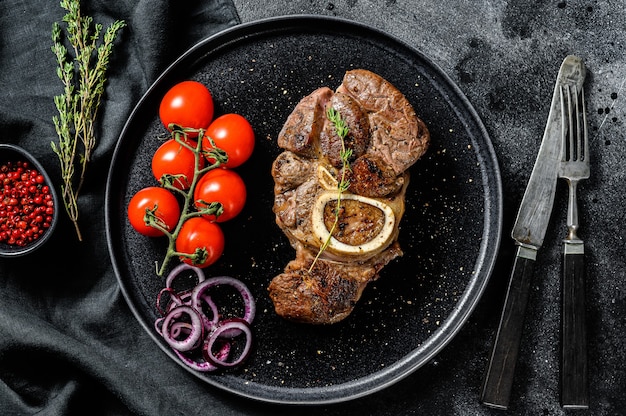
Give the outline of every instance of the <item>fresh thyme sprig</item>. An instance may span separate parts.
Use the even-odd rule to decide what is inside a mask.
[[[329,231],[329,235],[322,244],[309,269],[310,273],[323,252],[327,249],[331,241],[333,233],[337,227],[341,210],[342,195],[349,189],[350,183],[345,174],[350,170],[350,160],[353,154],[352,149],[346,148],[345,138],[348,136],[349,128],[339,112],[330,106],[326,113],[327,118],[333,123],[336,133],[341,141],[341,146],[340,157],[342,165],[340,182],[339,180],[337,187],[337,198],[334,213],[334,221]]]
[[[59,158],[62,178],[62,198],[67,212],[74,225],[79,240],[83,241],[78,222],[78,197],[85,178],[86,169],[96,144],[95,129],[95,122],[105,85],[109,58],[113,50],[113,43],[119,30],[126,26],[124,21],[116,21],[105,30],[102,42],[98,45],[103,26],[99,24],[92,25],[93,21],[92,17],[80,15],[80,0],[61,0],[60,6],[68,12],[63,18],[66,28],[66,38],[73,50],[73,58],[64,43],[61,26],[55,22],[52,29],[53,50],[58,63],[57,74],[64,86],[63,94],[53,97],[59,115],[52,118],[59,138],[58,145],[52,142],[52,148]],[[80,177],[76,178],[75,174],[78,167]]]

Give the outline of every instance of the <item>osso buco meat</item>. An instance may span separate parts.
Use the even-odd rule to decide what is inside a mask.
[[[273,162],[272,170],[275,186],[274,211],[277,223],[295,250],[295,258],[286,265],[284,272],[273,278],[268,289],[277,314],[289,320],[315,324],[330,324],[340,321],[350,314],[367,284],[378,278],[381,268],[403,253],[397,241],[400,220],[404,212],[404,199],[409,180],[408,168],[425,153],[430,139],[428,129],[402,93],[390,83],[378,75],[366,70],[348,70],[336,92],[325,86],[314,91],[299,102],[287,119],[277,138],[278,145],[285,150]],[[342,140],[327,115],[329,107],[333,108],[347,124],[349,134]],[[343,146],[352,152],[349,161],[341,158]],[[337,191],[342,178],[349,187],[344,192]]]

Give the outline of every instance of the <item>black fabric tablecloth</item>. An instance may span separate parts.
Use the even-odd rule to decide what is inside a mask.
[[[592,178],[581,187],[581,207],[588,250],[589,333],[591,409],[577,414],[625,415],[626,285],[623,233],[625,199],[620,186],[626,178],[624,122],[626,15],[621,5],[607,0],[555,2],[476,1],[472,2],[407,0],[387,1],[356,1],[278,0],[274,2],[235,0],[186,1],[83,1],[84,12],[104,24],[123,18],[128,24],[117,41],[98,127],[98,143],[80,202],[84,243],[77,243],[72,226],[64,215],[52,240],[34,256],[0,260],[0,415],[263,415],[289,414],[366,415],[567,415],[558,402],[558,352],[560,244],[564,229],[564,212],[556,212],[536,268],[541,271],[533,283],[526,326],[510,410],[506,413],[482,407],[478,400],[481,379],[499,315],[513,252],[513,243],[507,238],[543,132],[551,89],[560,60],[568,53],[580,54],[588,64],[587,92],[594,167]],[[301,13],[335,15],[359,21],[386,31],[426,53],[456,81],[483,118],[501,164],[505,201],[504,236],[498,264],[482,301],[457,337],[430,363],[397,384],[370,396],[343,404],[300,408],[270,405],[239,398],[202,383],[164,355],[136,321],[119,290],[106,245],[103,203],[106,177],[115,143],[130,111],[161,71],[196,41],[231,25],[266,17]],[[0,1],[0,142],[18,144],[36,155],[59,185],[58,162],[49,145],[56,137],[51,117],[57,113],[51,97],[61,92],[51,47],[50,28],[64,13],[56,1]],[[556,203],[563,208],[567,192],[560,184]]]
[[[80,244],[64,212],[53,239],[36,255],[0,261],[0,415],[46,414],[51,415],[143,414],[150,415],[203,414],[208,400],[192,401],[191,396],[204,396],[206,388],[194,382],[175,364],[169,363],[133,317],[120,293],[107,251],[103,203],[107,172],[113,150],[122,128],[133,107],[156,77],[177,57],[199,40],[238,22],[232,1],[222,0],[181,2],[148,0],[144,1],[83,1],[83,13],[106,26],[116,19],[124,19],[128,26],[120,33],[110,65],[109,77],[98,125],[98,143],[79,204],[84,242]],[[49,142],[57,139],[52,119],[56,112],[52,97],[62,92],[51,47],[51,27],[66,14],[57,1],[9,1],[0,2],[0,140],[4,143],[14,143],[33,153],[48,171],[56,186],[60,186],[59,164]],[[165,379],[162,371],[171,372]]]

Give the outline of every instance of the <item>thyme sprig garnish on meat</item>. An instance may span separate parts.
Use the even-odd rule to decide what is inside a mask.
[[[329,235],[322,244],[309,269],[310,273],[321,255],[329,246],[334,232],[338,225],[341,211],[342,194],[349,189],[350,183],[345,174],[350,170],[350,160],[353,154],[352,149],[346,147],[345,139],[349,133],[349,128],[339,112],[330,106],[326,113],[326,117],[334,124],[335,131],[341,142],[340,158],[342,166],[340,179],[337,186],[337,197],[334,212],[334,221],[329,231]]]
[[[63,18],[66,28],[64,39],[60,24],[55,22],[52,29],[53,50],[58,63],[57,74],[64,86],[63,94],[53,97],[59,115],[52,118],[59,138],[58,145],[52,142],[52,148],[59,158],[62,178],[62,198],[67,212],[74,225],[79,240],[83,241],[78,222],[78,199],[85,177],[86,169],[96,144],[95,123],[106,81],[106,73],[113,48],[113,44],[119,30],[125,26],[125,21],[116,21],[107,28],[101,42],[99,42],[103,27],[100,23],[93,25],[93,18],[80,14],[80,0],[61,0],[60,6],[68,12]],[[64,43],[65,38],[69,43],[73,53],[73,58]],[[74,177],[77,169],[79,177]]]

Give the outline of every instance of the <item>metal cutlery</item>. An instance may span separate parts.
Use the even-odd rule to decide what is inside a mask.
[[[581,90],[585,75],[585,70],[581,59],[575,56],[567,56],[561,65],[554,90],[547,122],[539,152],[520,206],[517,218],[511,234],[517,245],[516,255],[509,283],[502,313],[492,350],[481,393],[481,402],[487,406],[502,409],[508,409],[510,395],[523,327],[530,286],[534,271],[534,263],[539,249],[542,245],[550,217],[555,196],[557,177],[562,147],[561,136],[562,124],[561,91],[563,85],[572,85]]]
[[[561,87],[561,104],[563,117],[562,128],[562,158],[557,176],[566,180],[569,187],[569,193],[567,213],[567,236],[564,240],[564,249],[563,272],[561,285],[562,289],[561,384],[561,403],[564,408],[588,408],[587,362],[586,339],[584,273],[584,244],[577,234],[578,228],[577,185],[580,180],[588,179],[590,175],[590,164],[584,91],[575,84],[566,84]]]

